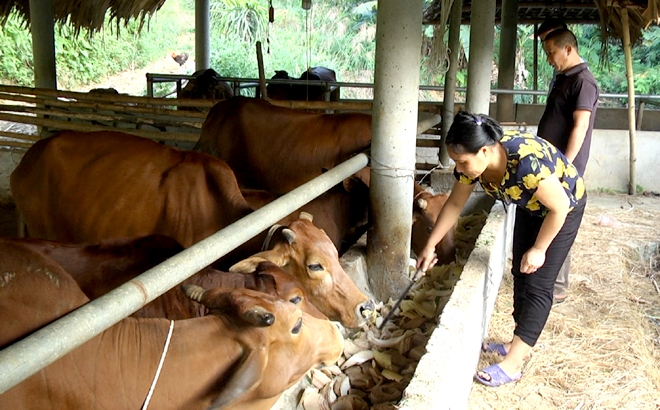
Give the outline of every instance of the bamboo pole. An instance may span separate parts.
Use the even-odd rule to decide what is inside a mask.
[[[24,87],[0,85],[0,92],[46,96],[54,98],[66,98],[80,100],[97,100],[101,99],[106,102],[127,103],[150,105],[155,105],[193,107],[212,107],[215,103],[210,100],[190,99],[158,98],[108,94],[100,94],[66,91]]]
[[[260,84],[261,98],[268,101],[268,98],[265,80],[265,76],[263,60],[262,50],[260,41],[257,41],[256,44],[257,59],[258,65],[259,82]]]
[[[0,113],[0,120],[23,123],[69,130],[89,132],[104,131],[121,132],[146,138],[160,141],[165,140],[181,142],[198,142],[201,133],[152,132],[139,130],[119,128],[95,125],[91,125],[34,117],[30,116]]]
[[[157,105],[181,106],[199,108],[205,108],[214,106],[213,101],[207,100],[183,99],[173,99],[110,95],[101,97],[84,93],[26,88],[27,87],[7,86],[0,85],[0,99],[19,99],[15,98],[6,98],[10,95],[1,93],[6,93],[38,95],[43,97],[76,99],[80,101],[72,106],[80,104],[81,99],[88,102],[101,99],[106,102],[127,103],[146,105]],[[326,110],[343,110],[372,111],[372,101],[351,101],[347,102],[337,101],[299,101],[269,100],[270,104],[295,109]],[[419,111],[437,112],[442,103],[434,102],[420,102],[418,106]],[[46,99],[44,103],[54,106],[61,103],[68,103],[67,101]],[[104,105],[103,108],[116,109],[113,105]],[[206,115],[202,113],[195,113],[195,117],[199,114]],[[176,112],[172,110],[166,110],[171,113]],[[147,109],[145,106],[138,108]],[[139,107],[132,107],[133,110]]]
[[[624,6],[621,11],[621,17],[623,29],[623,44],[626,66],[626,75],[628,82],[628,108],[629,130],[630,151],[629,178],[629,195],[636,195],[635,169],[636,161],[636,142],[635,103],[635,94],[630,37],[628,11]]]
[[[40,140],[40,136],[36,135],[20,133],[18,133],[7,131],[0,131],[0,137],[4,137],[11,138],[19,140],[26,140],[34,142]]]
[[[0,93],[0,100],[4,100],[24,102],[28,104],[42,105],[46,104],[52,107],[83,108],[98,110],[110,110],[122,112],[157,115],[165,115],[171,117],[184,117],[188,119],[196,119],[203,123],[207,114],[202,112],[182,110],[176,110],[164,108],[152,107],[141,107],[133,105],[128,105],[106,104],[97,102],[65,101],[49,97],[34,97],[17,94]],[[194,107],[197,108],[205,108],[203,107]]]
[[[31,147],[33,143],[23,142],[0,140],[0,147],[7,146],[11,147],[24,148],[29,148]]]
[[[4,111],[17,112],[46,115],[54,117],[61,117],[94,121],[119,122],[123,122],[136,125],[150,125],[155,127],[160,126],[180,126],[201,129],[202,122],[193,123],[184,121],[167,121],[163,120],[157,121],[153,119],[138,117],[130,114],[126,115],[120,115],[112,113],[95,113],[67,111],[39,108],[24,106],[16,106],[0,105],[0,112]]]

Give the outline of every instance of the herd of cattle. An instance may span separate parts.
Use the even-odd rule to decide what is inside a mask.
[[[293,84],[271,83],[266,88],[268,98],[274,100],[294,100],[321,101],[325,100],[326,86],[318,84],[319,81],[336,82],[336,75],[333,70],[323,67],[312,67],[303,72],[299,78],[292,78],[285,70],[277,70],[271,79],[288,80],[295,80]],[[178,98],[195,99],[205,99],[215,101],[228,99],[234,96],[235,92],[229,84],[221,79],[220,75],[213,69],[206,69],[192,73],[193,77],[178,94]],[[339,100],[339,88],[330,91],[329,100]],[[255,92],[258,97],[261,93],[258,85]],[[180,109],[188,109],[183,107]]]
[[[10,177],[12,194],[31,238],[0,240],[0,349],[107,292],[369,147],[371,136],[371,116],[363,114],[315,114],[280,108],[261,100],[236,97],[215,104],[204,123],[198,147],[203,152],[186,152],[118,132],[85,133],[66,131],[33,144]],[[269,409],[280,394],[320,363],[334,363],[342,352],[344,339],[330,319],[350,328],[360,327],[375,305],[358,289],[339,264],[339,250],[368,226],[369,172],[366,168],[287,217],[273,229],[254,238],[76,350],[0,396],[0,408],[42,409],[137,408],[143,405],[155,374],[172,319],[174,326],[167,355],[151,400],[152,408],[200,408]],[[422,248],[448,195],[434,195],[415,185],[412,246],[415,253]],[[437,247],[440,263],[454,260],[453,235],[448,235]]]

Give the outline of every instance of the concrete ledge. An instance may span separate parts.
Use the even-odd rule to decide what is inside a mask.
[[[492,209],[460,278],[440,318],[440,323],[433,333],[427,345],[427,353],[422,357],[412,380],[406,389],[399,408],[409,410],[419,410],[460,409],[467,408],[467,403],[480,353],[480,343],[487,333],[488,325],[512,244],[513,226],[515,215],[513,206],[509,208],[507,213],[498,202]]]

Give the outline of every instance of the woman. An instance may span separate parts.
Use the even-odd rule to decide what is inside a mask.
[[[478,372],[475,376],[478,381],[488,386],[497,386],[520,379],[523,361],[537,341],[546,322],[552,305],[554,283],[560,268],[577,234],[586,202],[586,194],[584,184],[575,167],[551,144],[535,135],[516,131],[503,133],[502,128],[492,119],[484,115],[475,115],[461,111],[456,116],[447,136],[446,143],[449,156],[455,161],[454,175],[457,180],[448,199],[437,220],[427,244],[418,257],[417,266],[425,271],[437,262],[434,253],[435,246],[456,221],[477,181],[481,184],[487,194],[508,204],[517,204],[513,243],[514,313],[515,328],[512,341],[505,344],[490,343],[482,346],[482,351],[499,353],[505,359]]]

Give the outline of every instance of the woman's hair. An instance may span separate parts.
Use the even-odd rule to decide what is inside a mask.
[[[502,128],[496,121],[486,115],[478,114],[472,114],[466,111],[459,111],[456,115],[446,137],[446,145],[454,151],[458,153],[477,153],[482,147],[496,144],[502,137]]]

